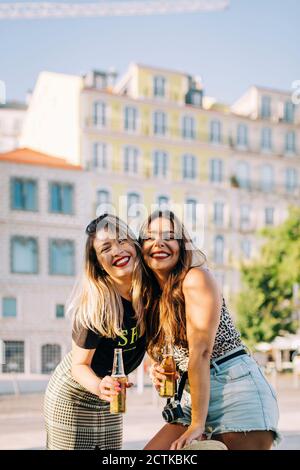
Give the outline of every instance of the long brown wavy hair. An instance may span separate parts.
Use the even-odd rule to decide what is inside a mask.
[[[182,287],[183,281],[190,268],[198,266],[199,267],[207,262],[205,254],[194,245],[184,225],[172,211],[166,210],[155,210],[148,218],[141,227],[139,237],[139,242],[142,247],[148,231],[151,222],[158,218],[166,218],[172,222],[174,233],[179,245],[179,258],[177,263],[173,270],[170,274],[162,290],[152,270],[144,262],[147,275],[143,282],[143,301],[145,310],[148,352],[150,356],[156,360],[160,360],[162,350],[167,338],[171,338],[173,343],[182,346],[187,347],[186,323],[185,302]]]
[[[102,227],[106,229],[112,238],[120,237],[119,238],[127,239],[135,247],[137,254],[133,270],[131,292],[133,309],[134,309],[138,327],[141,335],[145,333],[144,310],[142,299],[142,288],[143,280],[145,276],[140,246],[135,235],[128,225],[116,216],[109,214],[105,214],[91,222],[86,230],[88,236],[86,242],[85,253],[84,268],[81,278],[75,286],[69,300],[68,310],[68,314],[72,316],[75,328],[82,326],[92,330],[105,337],[115,338],[122,335],[122,329],[124,313],[122,298],[115,287],[111,278],[102,267],[98,261],[94,245],[94,241],[97,235],[97,230]]]

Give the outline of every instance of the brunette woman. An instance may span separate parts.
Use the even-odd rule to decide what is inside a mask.
[[[186,388],[187,403],[183,410],[184,417],[164,426],[146,446],[146,450],[180,449],[194,440],[210,438],[221,441],[230,449],[270,449],[274,440],[278,440],[278,407],[274,390],[268,383],[258,365],[246,349],[228,311],[224,298],[211,271],[207,268],[205,255],[194,247],[191,240],[184,227],[174,213],[166,211],[155,211],[148,219],[141,230],[140,239],[144,261],[148,270],[148,280],[144,287],[144,299],[147,322],[147,332],[149,340],[148,351],[155,363],[152,369],[156,387],[165,379],[158,365],[161,359],[161,352],[167,337],[172,337],[176,362],[179,373],[188,372],[188,382]]]

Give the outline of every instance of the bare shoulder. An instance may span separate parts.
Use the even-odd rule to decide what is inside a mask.
[[[194,267],[189,270],[184,279],[182,285],[183,291],[187,291],[196,289],[200,291],[209,289],[210,290],[218,291],[218,287],[215,278],[211,272],[211,271],[201,267]]]
[[[221,297],[219,287],[212,272],[209,271],[200,267],[192,267],[184,278],[182,290],[185,301],[187,324],[188,324],[197,330],[197,334],[200,334],[200,330],[205,331],[216,331],[220,319]]]

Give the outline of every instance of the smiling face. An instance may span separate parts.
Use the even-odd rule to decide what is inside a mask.
[[[111,234],[107,229],[104,228],[97,231],[97,234],[94,240],[93,244],[99,264],[113,280],[117,281],[124,280],[131,277],[137,255],[136,249],[133,241],[127,238],[118,237],[114,239]]]
[[[149,224],[147,232],[145,234],[142,246],[142,252],[144,260],[147,265],[153,272],[165,277],[169,275],[176,265],[179,259],[180,249],[178,241],[174,237],[174,227],[171,221],[164,217],[158,217]]]

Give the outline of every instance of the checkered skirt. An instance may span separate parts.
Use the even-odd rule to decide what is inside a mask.
[[[122,445],[122,432],[123,418],[121,414],[110,414],[110,404],[102,400],[88,391],[75,381],[71,373],[72,352],[69,352],[55,370],[48,384],[45,395],[44,404],[44,415],[46,427],[47,439],[46,447],[50,450],[82,450],[86,449],[115,450],[121,449]]]

